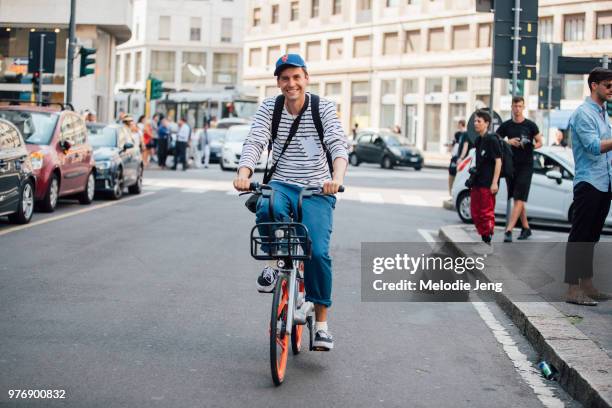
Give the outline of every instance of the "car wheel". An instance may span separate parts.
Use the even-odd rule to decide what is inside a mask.
[[[390,157],[388,156],[384,156],[381,163],[381,167],[385,169],[392,169],[393,167],[393,163]]]
[[[113,182],[113,189],[110,193],[110,198],[114,200],[117,200],[121,198],[123,194],[124,186],[124,181],[123,176],[122,169],[118,169],[114,179]]]
[[[470,207],[470,203],[471,199],[469,190],[465,190],[460,193],[457,199],[456,206],[457,212],[462,222],[469,224],[473,223]]]
[[[55,210],[59,196],[59,180],[58,175],[54,173],[51,177],[47,191],[43,199],[40,203],[40,207],[42,211],[48,212],[52,212]]]
[[[359,166],[360,162],[356,154],[355,153],[351,153],[350,158],[349,156],[350,165],[355,166]]]
[[[418,166],[414,168],[415,171],[419,171],[423,168],[420,166]]]
[[[84,191],[79,194],[78,197],[80,204],[86,205],[90,204],[93,200],[95,192],[95,180],[94,173],[90,172],[88,176]]]
[[[137,180],[135,184],[130,186],[129,186],[128,190],[130,194],[139,194],[142,192],[143,174],[143,168],[141,165],[138,170]]]
[[[17,212],[9,215],[9,219],[12,223],[21,224],[25,224],[29,223],[32,217],[34,206],[34,189],[32,181],[27,181],[23,186],[21,190],[21,195],[19,204]]]

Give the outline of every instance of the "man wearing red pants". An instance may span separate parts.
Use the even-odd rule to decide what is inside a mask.
[[[474,127],[479,136],[475,142],[476,158],[476,164],[475,168],[472,172],[471,183],[471,212],[472,218],[479,234],[482,238],[483,242],[490,243],[494,232],[495,220],[494,212],[495,206],[495,196],[499,188],[499,179],[501,171],[502,162],[501,158],[502,156],[500,144],[496,136],[487,132],[491,119],[490,115],[486,112],[480,110],[475,113]]]

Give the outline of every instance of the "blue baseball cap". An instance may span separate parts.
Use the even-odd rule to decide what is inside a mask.
[[[285,54],[278,59],[276,63],[276,67],[274,72],[274,76],[279,76],[283,69],[287,67],[299,67],[306,68],[305,62],[301,56],[297,54]]]

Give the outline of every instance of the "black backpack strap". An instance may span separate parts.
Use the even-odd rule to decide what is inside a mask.
[[[268,159],[270,155],[275,138],[276,140],[279,125],[281,118],[285,99],[283,94],[276,96],[272,119],[271,128],[271,138],[268,144]],[[269,160],[267,160],[263,178],[264,185],[270,180],[273,172],[273,170],[268,174],[268,164]]]
[[[263,184],[268,184],[272,177],[276,169],[278,163],[283,155],[287,149],[293,138],[297,132],[302,117],[304,113],[307,109],[309,104],[309,98],[306,98],[305,102],[302,109],[297,117],[293,122],[286,140],[279,156],[276,162],[271,167],[269,173],[266,168],[263,180]],[[271,146],[273,142],[276,138],[276,134],[272,134],[272,139],[269,144],[268,152],[272,151],[271,150]],[[279,121],[276,125],[276,130],[278,130],[278,126],[280,121],[280,116]],[[282,106],[280,111],[282,114]],[[277,97],[277,103],[279,98]],[[274,122],[272,125],[274,126]],[[284,96],[283,99],[284,102]],[[275,107],[276,110],[276,104]]]
[[[331,156],[324,142],[324,132],[321,118],[320,114],[319,105],[320,100],[319,95],[311,94],[311,101],[312,99],[311,109],[313,121],[319,137],[320,142],[325,153],[330,173],[330,177],[333,173],[333,166]]]

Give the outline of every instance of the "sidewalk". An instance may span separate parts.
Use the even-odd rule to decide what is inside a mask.
[[[568,234],[546,231],[534,231],[534,236],[529,241],[510,244],[503,244],[503,229],[496,229],[492,248],[482,244],[473,226],[469,225],[443,226],[439,232],[441,239],[447,242],[464,257],[487,253],[486,268],[475,277],[487,281],[504,282],[504,288],[512,288],[498,294],[495,300],[513,320],[543,359],[553,364],[560,373],[559,382],[576,400],[589,407],[612,407],[612,301],[602,302],[596,307],[583,307],[562,302],[559,295],[554,296],[546,289],[537,291],[525,282],[539,276],[538,270],[543,270],[550,265],[536,263],[545,256],[536,252],[542,248],[557,247],[561,252]],[[521,269],[533,272],[527,279],[518,279]],[[602,241],[612,241],[612,237],[602,237]],[[558,293],[560,280],[554,287]],[[544,289],[547,283],[540,286]]]

